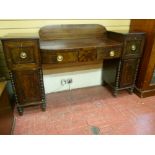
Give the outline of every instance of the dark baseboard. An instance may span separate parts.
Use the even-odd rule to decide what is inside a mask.
[[[155,89],[147,90],[140,90],[139,88],[135,87],[134,92],[134,93],[140,97],[141,98],[150,97],[151,96],[155,96]]]

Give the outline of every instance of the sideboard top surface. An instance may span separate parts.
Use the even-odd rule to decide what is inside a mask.
[[[88,48],[106,47],[116,45],[121,45],[121,43],[111,40],[108,38],[107,37],[107,32],[105,27],[101,25],[95,24],[68,24],[66,25],[51,25],[40,28],[39,32],[40,40],[40,48],[43,50],[54,50],[69,49]]]
[[[1,40],[5,40],[8,39],[6,40],[11,39],[31,39],[29,38],[34,39],[39,39],[39,35],[38,34],[30,33],[9,33],[1,37],[0,38]]]
[[[119,42],[117,42],[113,40],[107,39],[102,39],[93,38],[89,39],[76,39],[66,40],[62,40],[46,41],[41,41],[40,44],[40,49],[45,50],[55,50],[68,49],[72,49],[87,48],[91,48],[106,47],[119,45],[123,45]]]
[[[52,25],[41,27],[38,33],[38,34],[27,33],[23,34],[25,33],[8,34],[2,37],[1,40],[16,39],[39,39],[40,41],[40,49],[43,50],[61,50],[70,49],[89,48],[93,48],[117,46],[121,46],[123,44],[122,43],[115,40],[109,39],[107,36],[107,31],[105,27],[101,25],[95,24],[68,24],[66,25]]]

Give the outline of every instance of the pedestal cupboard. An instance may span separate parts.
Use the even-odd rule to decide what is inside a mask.
[[[10,71],[10,76],[12,84],[13,89],[15,94],[17,108],[20,115],[24,114],[23,113],[23,108],[27,106],[32,105],[40,104],[43,111],[45,110],[46,106],[45,101],[45,97],[43,81],[43,77],[42,73],[40,56],[39,45],[39,40],[37,39],[28,39],[18,38],[14,39],[8,38],[10,39],[3,39],[2,41],[4,52],[6,59],[7,65]]]
[[[116,40],[123,43],[122,52],[120,57],[119,60],[115,59],[105,59],[103,63],[103,84],[104,86],[107,82],[113,89],[113,93],[116,97],[118,90],[128,89],[130,93],[132,93],[135,86],[135,82],[137,74],[139,63],[143,50],[145,37],[145,33],[131,33],[123,34],[109,31],[108,33],[108,37],[112,39]]]

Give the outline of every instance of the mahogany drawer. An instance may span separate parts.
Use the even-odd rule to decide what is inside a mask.
[[[97,54],[97,59],[98,61],[102,61],[104,59],[110,59],[117,58],[121,57],[122,47],[118,46],[119,47],[115,46],[117,47],[112,47],[102,48],[98,49]]]
[[[24,67],[36,67],[40,65],[40,55],[38,43],[38,39],[10,39],[8,40],[4,40],[2,41],[5,55],[8,66],[11,69],[16,69]]]
[[[70,63],[77,62],[78,60],[78,51],[74,50],[68,50],[64,51],[66,50],[60,51],[62,50],[56,51],[47,50],[43,50],[41,51],[42,63],[45,64],[61,64]]]
[[[121,57],[128,58],[133,58],[140,57],[142,53],[142,50],[144,42],[144,36],[145,38],[144,34],[140,34],[130,33],[132,34],[128,34],[125,39],[123,52],[123,56]]]

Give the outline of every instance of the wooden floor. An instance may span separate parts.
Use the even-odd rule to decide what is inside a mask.
[[[135,95],[136,94],[131,95],[124,91],[120,92],[117,98],[113,97],[108,89],[104,87],[98,86],[96,87],[86,88],[68,91],[57,93],[51,93],[46,96],[47,100],[47,108],[46,112],[42,112],[39,106],[37,106],[26,108],[23,116],[19,116],[16,110],[15,111],[16,123],[14,133],[16,135],[20,134],[25,135],[51,135],[55,134],[64,135],[99,135],[97,134],[104,135],[146,135],[155,134],[155,96],[142,99]]]

